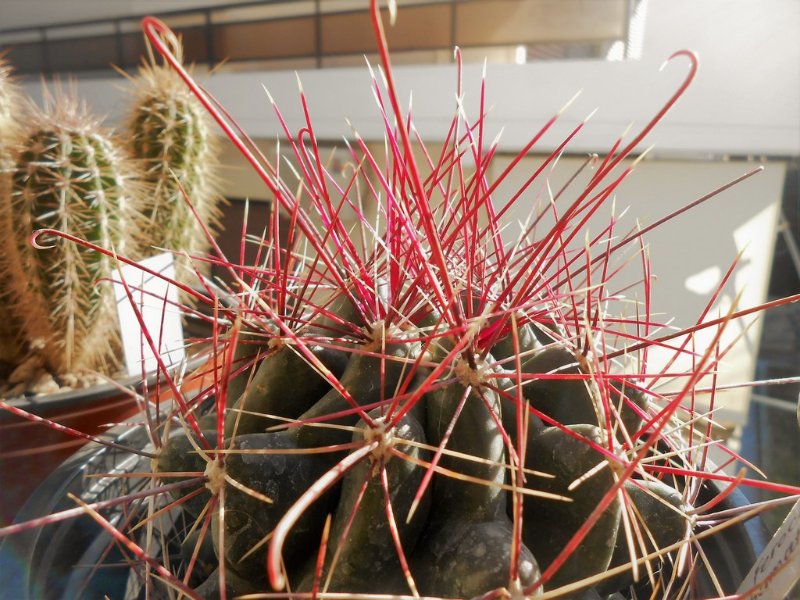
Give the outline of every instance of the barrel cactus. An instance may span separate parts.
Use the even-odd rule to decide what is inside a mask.
[[[191,257],[202,257],[211,245],[210,233],[218,226],[220,196],[216,176],[218,168],[218,148],[211,130],[210,118],[173,70],[156,62],[152,56],[141,66],[137,77],[132,78],[134,97],[126,128],[126,139],[131,155],[139,159],[143,177],[152,190],[143,233],[144,251],[148,254],[164,251],[175,252],[178,281],[189,283],[196,282],[195,269],[205,270],[202,261],[192,261]],[[180,41],[174,36],[170,41],[178,57],[182,54]]]
[[[60,90],[46,97],[43,109],[30,104],[27,114],[27,132],[20,146],[12,178],[11,199],[3,207],[3,218],[10,231],[4,240],[6,256],[4,267],[11,294],[11,306],[29,343],[38,345],[49,369],[59,374],[88,369],[113,370],[118,347],[118,329],[113,287],[106,281],[116,270],[113,258],[60,237],[40,236],[32,244],[32,236],[38,229],[52,229],[124,255],[137,232],[137,214],[141,200],[130,164],[118,143],[73,93]]]
[[[376,181],[366,196],[354,198],[358,169],[335,203],[316,182],[325,178],[325,164],[313,145],[291,148],[304,170],[313,220],[291,193],[291,187],[247,152],[250,145],[178,64],[174,65],[254,166],[282,209],[291,215],[302,245],[279,251],[273,238],[264,241],[265,265],[229,265],[240,276],[243,304],[226,320],[261,332],[263,344],[254,360],[245,360],[233,334],[218,349],[223,382],[194,400],[210,412],[164,437],[152,468],[168,478],[204,474],[203,487],[171,492],[193,529],[208,530],[209,545],[192,538],[190,567],[204,551],[212,567],[184,577],[200,598],[259,593],[304,594],[381,594],[454,598],[535,597],[599,598],[622,592],[684,599],[710,593],[702,574],[698,536],[713,533],[713,502],[704,501],[706,457],[693,444],[710,443],[709,430],[699,427],[682,401],[717,361],[713,348],[698,356],[679,393],[666,395],[651,387],[639,351],[665,341],[635,333],[651,329],[647,307],[626,311],[628,299],[608,294],[614,275],[610,259],[641,239],[635,232],[610,245],[613,223],[585,245],[582,221],[609,199],[630,170],[620,165],[693,80],[698,62],[690,51],[675,54],[690,64],[686,81],[653,122],[602,161],[556,216],[552,228],[529,226],[514,243],[502,242],[503,212],[520,194],[506,201],[492,196],[501,181],[487,179],[494,147],[482,148],[483,117],[472,123],[460,112],[439,155],[428,154],[397,100],[386,49],[381,45],[386,87],[374,86],[381,107],[396,115],[386,119],[387,168],[360,139],[350,149],[354,165],[367,165]],[[354,244],[342,222],[340,206],[352,206],[358,218],[364,202],[377,202],[382,221],[371,248]],[[149,19],[146,24],[156,43],[164,25]],[[371,3],[379,42],[384,43],[376,2]],[[465,154],[480,166],[471,171],[459,167]],[[751,481],[713,474],[733,485]],[[556,158],[556,152],[543,160],[542,170]],[[226,396],[228,389],[245,390],[237,397]],[[531,219],[542,221],[550,206]]]

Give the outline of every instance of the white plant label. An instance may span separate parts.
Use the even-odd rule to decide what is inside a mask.
[[[127,371],[130,376],[140,376],[144,365],[145,372],[150,372],[157,368],[156,352],[167,367],[180,363],[185,355],[181,316],[177,306],[178,295],[176,287],[160,277],[149,274],[134,266],[124,265],[113,276],[121,336]],[[174,279],[173,255],[165,253],[138,261],[144,266],[168,279]],[[138,310],[155,347],[156,353],[148,342],[133,306]],[[125,282],[131,294],[130,299],[121,281]]]
[[[758,584],[762,584],[754,594],[747,597],[753,600],[768,600],[779,599],[787,597],[794,584],[800,579],[800,500],[795,505],[739,587],[738,593],[744,593],[752,589]]]

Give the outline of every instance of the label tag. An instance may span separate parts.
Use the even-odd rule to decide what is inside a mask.
[[[132,302],[140,312],[143,323],[166,367],[180,363],[185,357],[184,343],[180,310],[178,306],[178,291],[175,286],[161,278],[151,275],[132,265],[122,265],[120,271],[113,274],[113,279],[123,348],[127,371],[130,376],[141,376],[144,362],[145,374],[157,369],[158,363],[134,310]],[[175,277],[172,254],[165,253],[141,260],[139,263],[171,280]],[[120,281],[125,281],[133,298],[128,297],[124,287]]]
[[[787,597],[794,584],[800,579],[800,501],[798,501],[788,515],[767,546],[739,587],[738,593],[744,593],[759,584],[764,583],[754,594],[747,597],[753,600],[758,599],[769,600]]]

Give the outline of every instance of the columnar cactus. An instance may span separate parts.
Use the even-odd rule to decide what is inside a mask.
[[[128,146],[132,155],[140,160],[144,179],[152,188],[152,203],[147,213],[143,241],[149,247],[144,251],[149,254],[165,250],[176,253],[176,272],[179,281],[189,283],[196,281],[195,268],[203,270],[203,263],[190,261],[192,256],[202,256],[209,247],[208,231],[213,231],[218,224],[220,196],[217,189],[218,149],[211,131],[210,119],[200,103],[186,88],[182,81],[172,69],[157,64],[152,58],[139,69],[138,77],[132,79],[135,91],[135,98],[128,118],[127,131]],[[173,42],[176,53],[181,54],[179,41],[175,38]]]
[[[0,56],[0,207],[0,235],[6,237],[9,231],[7,220],[9,213],[7,209],[11,201],[11,181],[14,164],[14,155],[20,134],[18,122],[21,118],[19,94],[11,77],[11,68],[4,59]],[[20,351],[19,331],[9,309],[9,283],[6,270],[2,265],[6,258],[6,254],[0,251],[0,360],[11,363],[17,359]]]
[[[113,366],[118,330],[113,288],[106,280],[116,267],[112,258],[59,237],[41,236],[35,241],[48,248],[36,248],[30,243],[34,231],[50,228],[122,254],[128,250],[132,233],[136,231],[137,210],[140,199],[129,163],[117,143],[80,101],[60,91],[54,96],[47,96],[43,110],[30,105],[27,118],[28,132],[21,146],[12,179],[11,201],[4,206],[3,216],[11,231],[4,241],[7,258],[5,267],[12,297],[12,306],[26,338],[31,342],[38,341],[48,367],[57,374]]]

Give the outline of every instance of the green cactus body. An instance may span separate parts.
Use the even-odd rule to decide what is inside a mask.
[[[4,245],[10,238],[10,228],[11,180],[14,163],[14,154],[20,133],[17,125],[19,114],[19,95],[15,85],[11,78],[11,68],[0,58],[0,239],[0,244]],[[15,362],[20,352],[21,346],[20,333],[15,325],[16,321],[11,315],[9,304],[10,283],[6,261],[7,252],[3,251],[0,255],[0,361]]]
[[[152,186],[152,206],[146,215],[147,220],[144,232],[145,254],[156,254],[162,249],[182,253],[176,256],[176,272],[178,281],[190,283],[196,281],[195,268],[202,270],[202,264],[186,257],[205,253],[210,245],[202,226],[213,230],[218,224],[220,198],[214,174],[218,165],[217,150],[207,116],[198,100],[194,98],[177,75],[169,69],[152,64],[142,67],[134,83],[136,87],[136,99],[129,118],[128,131],[129,147],[132,155],[141,161],[144,180]]]
[[[8,244],[8,268],[14,307],[26,337],[31,343],[40,342],[47,367],[58,373],[72,372],[87,368],[107,370],[114,366],[113,350],[119,343],[113,287],[100,281],[112,274],[115,262],[108,256],[55,236],[41,239],[48,249],[36,249],[29,243],[32,233],[43,228],[55,229],[122,254],[128,249],[127,231],[133,231],[137,206],[136,185],[130,174],[124,157],[113,140],[79,102],[65,96],[49,100],[43,111],[31,107],[31,132],[23,144],[13,176],[12,198],[6,217],[12,225],[13,232]]]
[[[655,552],[680,541],[687,537],[690,526],[692,507],[686,503],[681,492],[668,485],[657,480],[625,481],[624,488],[635,508],[633,513],[640,522],[640,526],[643,531],[640,544],[634,546],[640,554]],[[620,527],[609,567],[611,569],[631,563],[630,549],[624,531]],[[602,593],[610,594],[618,590],[626,590],[634,583],[633,570],[612,577],[598,584],[597,589]],[[659,570],[670,570],[669,561],[660,556],[651,561]]]
[[[603,444],[602,430],[586,423],[566,427],[578,437],[573,437],[564,430],[554,427],[547,428],[529,438],[526,457],[529,468],[554,475],[553,479],[543,478],[534,484],[538,490],[569,498],[571,502],[555,502],[547,498],[531,497],[524,504],[523,539],[542,566],[548,566],[568,542],[612,486],[615,480],[609,469],[600,470],[576,488],[570,488],[570,484],[603,461],[603,457],[583,440],[591,440],[598,444]],[[620,502],[616,497],[603,514],[599,517],[589,533],[551,580],[551,587],[569,584],[605,571],[610,563],[620,521]]]
[[[385,500],[381,485],[381,469],[385,470],[388,490],[403,548],[411,552],[419,538],[429,510],[427,499],[420,507],[415,517],[409,521],[405,519],[424,471],[418,464],[392,456],[390,449],[396,445],[416,458],[430,459],[429,452],[418,447],[405,446],[405,442],[425,443],[424,429],[413,415],[406,415],[397,427],[381,431],[382,445],[377,448],[370,459],[362,462],[344,477],[331,528],[331,537],[337,550],[327,553],[326,564],[320,574],[325,589],[330,592],[341,591],[361,593],[409,593],[391,535],[385,511]],[[306,563],[298,590],[311,591],[316,566],[315,560]],[[375,437],[371,429],[362,424],[353,434],[354,443]],[[380,409],[369,412],[371,417],[381,420]],[[381,578],[375,578],[375,573],[381,573]]]

